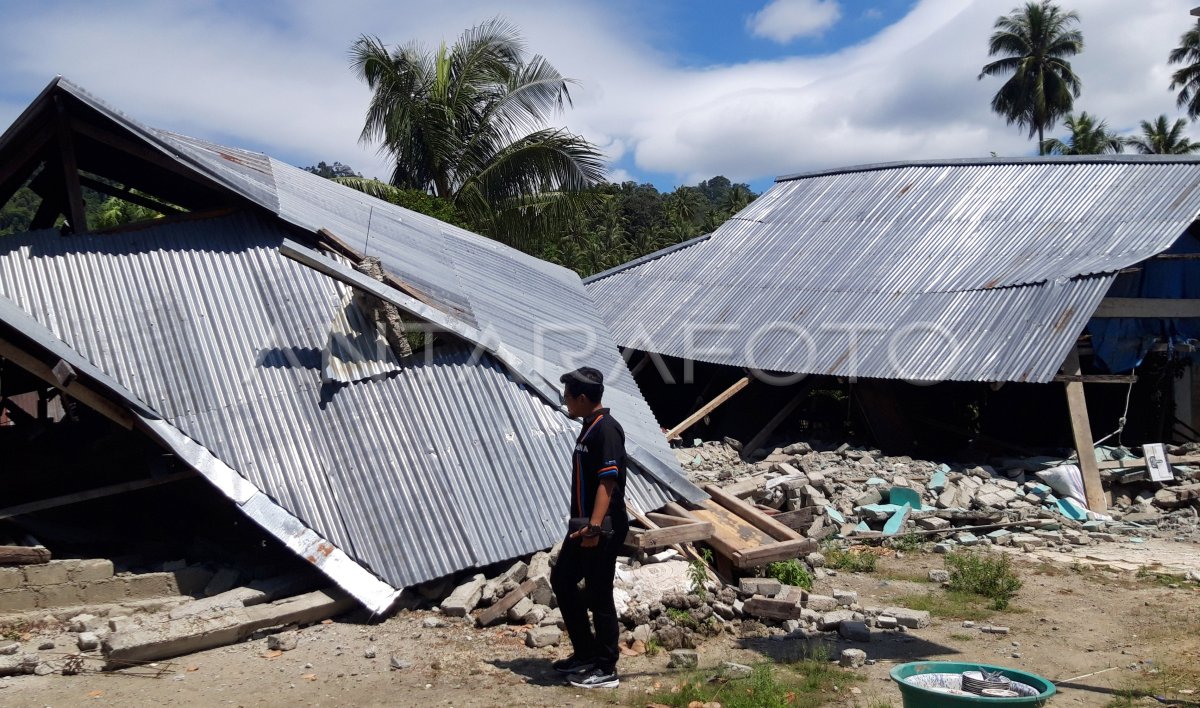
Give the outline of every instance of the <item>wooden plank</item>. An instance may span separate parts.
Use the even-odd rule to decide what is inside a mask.
[[[1089,510],[1100,513],[1106,511],[1108,507],[1094,451],[1094,447],[1083,384],[1082,382],[1070,382],[1065,384],[1070,414],[1070,419]],[[1063,365],[1063,374],[1079,376],[1082,372],[1077,348],[1072,348]]]
[[[637,532],[635,546],[642,549],[651,548],[657,548],[685,542],[706,541],[713,535],[713,525],[708,522],[700,522]]]
[[[714,501],[733,512],[739,517],[776,540],[781,541],[797,540],[803,538],[798,532],[784,524],[768,516],[749,504],[714,485],[705,485],[704,489]]]
[[[3,207],[28,179],[33,173],[40,161],[33,160],[46,147],[53,133],[53,123],[47,122],[36,131],[29,140],[16,141],[15,153],[0,165],[0,207]]]
[[[484,627],[494,624],[507,616],[508,611],[522,599],[534,591],[537,585],[537,581],[531,579],[526,581],[492,605],[478,612],[475,616],[477,626]]]
[[[196,472],[190,470],[170,474],[155,478],[136,480],[58,496],[38,501],[21,504],[0,509],[0,520],[95,499],[116,495],[132,491],[154,487],[196,477]]]
[[[1150,298],[1104,298],[1092,316],[1098,318],[1200,318],[1200,299]]]
[[[40,546],[33,547],[17,546],[0,546],[0,565],[31,565],[48,563],[51,559],[51,553],[47,548]]]
[[[782,512],[773,516],[774,520],[802,534],[810,527],[816,515],[817,507],[807,507],[798,510]]]
[[[1146,460],[1143,458],[1126,459],[1098,462],[1098,468],[1103,470],[1108,469],[1132,469],[1143,468],[1147,466]],[[1200,455],[1167,455],[1167,461],[1173,465],[1184,465],[1200,463]]]
[[[793,559],[818,550],[819,546],[814,539],[797,539],[796,540],[784,541],[738,552],[733,555],[733,563],[740,568],[747,568],[762,565],[772,562]]]
[[[1076,375],[1058,374],[1053,379],[1054,382],[1060,382],[1067,383],[1071,382],[1129,384],[1137,382],[1137,375]]]
[[[178,215],[188,213],[181,209],[138,193],[129,188],[119,188],[100,180],[81,175],[79,179],[81,184],[93,190],[154,211],[164,215]]]
[[[805,399],[809,391],[809,386],[806,382],[787,404],[783,406],[751,440],[743,446],[740,453],[743,458],[751,455],[763,445],[769,437]]]
[[[752,379],[749,375],[739,380],[673,428],[665,434],[668,440],[675,438],[691,427],[748,385]]]
[[[83,234],[89,232],[86,217],[86,208],[83,198],[73,137],[70,127],[70,120],[61,98],[55,96],[55,103],[57,115],[57,138],[65,187],[67,212],[72,232],[76,234]]]
[[[651,512],[646,515],[648,520],[654,522],[654,525],[648,525],[648,528],[689,525],[697,522],[673,515]]]
[[[690,511],[673,502],[663,507],[671,513],[691,521],[705,521],[713,523],[713,535],[704,542],[715,550],[720,558],[724,558],[731,563],[734,555],[743,550],[775,542],[770,537],[747,524],[726,509],[706,500],[706,508]],[[718,563],[718,572],[722,568]]]
[[[126,429],[133,429],[133,417],[123,408],[102,395],[76,381],[60,387],[51,367],[6,340],[0,339],[0,356],[62,391],[67,395],[84,404]]]
[[[743,498],[751,495],[760,489],[770,477],[769,473],[760,473],[723,487],[724,491],[728,494],[736,497]]]

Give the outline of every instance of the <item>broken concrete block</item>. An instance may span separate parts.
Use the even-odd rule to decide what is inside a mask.
[[[921,611],[898,607],[889,607],[884,610],[884,614],[895,617],[899,625],[909,628],[922,628],[927,627],[930,623],[930,613],[927,611]]]
[[[847,668],[859,668],[865,665],[867,657],[865,651],[858,649],[846,649],[841,652],[839,660],[839,666]]]
[[[32,674],[40,662],[37,654],[28,654],[20,656],[15,655],[9,656],[0,656],[0,677],[5,676],[28,674]]]
[[[875,626],[882,630],[895,629],[898,625],[896,618],[889,615],[880,615],[875,618]]]
[[[94,582],[108,579],[113,577],[114,569],[112,561],[107,559],[84,559],[77,562],[70,574],[72,582]]]
[[[782,587],[782,583],[776,579],[770,578],[741,578],[739,587],[741,591],[746,594],[773,597],[779,593]]]
[[[191,616],[216,614],[224,612],[236,607],[245,607],[263,603],[268,599],[266,593],[259,590],[244,587],[233,589],[213,596],[190,602],[173,609],[168,613],[168,617],[173,620]]]
[[[878,487],[872,487],[857,497],[854,503],[855,507],[861,507],[879,504],[884,499]]]
[[[544,577],[534,579],[532,585],[528,591],[528,596],[535,604],[544,605],[552,608],[557,606],[556,600],[548,577]]]
[[[540,648],[558,645],[561,640],[561,631],[555,626],[547,626],[545,627],[537,627],[527,631],[525,641],[527,647],[534,648]]]
[[[1001,635],[1007,635],[1010,633],[1010,629],[1005,626],[984,626],[980,627],[980,631],[985,633]]]
[[[817,621],[817,628],[822,631],[832,631],[837,629],[844,622],[853,621],[854,613],[848,610],[836,610],[822,614]]]
[[[529,565],[522,561],[518,561],[497,577],[502,581],[509,580],[519,584],[528,577]]]
[[[477,574],[453,590],[449,596],[439,605],[445,615],[455,617],[464,617],[477,606],[482,595],[483,587],[488,580],[481,574]]]
[[[10,644],[0,646],[0,656],[10,656],[15,655],[21,650],[21,644],[15,642]]]
[[[753,672],[752,667],[734,662],[727,661],[722,663],[718,670],[718,675],[724,678],[729,679],[748,678]]]
[[[819,612],[823,612],[835,610],[838,606],[838,602],[835,597],[815,594],[808,594],[803,601],[803,606],[809,609]]]
[[[927,530],[941,530],[949,528],[952,524],[949,520],[935,516],[929,516],[916,519],[915,523],[919,528]]]
[[[840,607],[850,607],[858,602],[858,593],[854,591],[844,590],[835,590],[833,592],[833,596]]]
[[[769,619],[794,619],[802,617],[802,609],[798,603],[792,601],[756,596],[744,602],[743,609],[744,613],[751,616]]]
[[[871,633],[869,628],[864,622],[851,620],[841,622],[838,627],[838,632],[840,636],[850,641],[861,642],[869,642],[871,639]]]
[[[948,571],[939,569],[932,569],[928,571],[928,581],[935,583],[941,583],[948,582],[950,578]]]
[[[267,637],[267,649],[277,651],[289,651],[293,650],[298,646],[299,632],[293,631],[289,631],[271,635]]]
[[[77,638],[77,646],[82,651],[92,651],[98,648],[100,643],[99,639],[95,633],[89,631],[80,633]]]
[[[529,597],[524,597],[519,600],[507,613],[508,620],[514,623],[518,623],[522,622],[522,618],[535,608],[535,604]]]
[[[688,669],[695,669],[698,665],[698,653],[693,649],[675,649],[670,652],[670,657],[667,668]]]
[[[104,620],[91,614],[84,613],[72,617],[68,622],[68,630],[74,633],[80,633],[95,630],[106,625]]]

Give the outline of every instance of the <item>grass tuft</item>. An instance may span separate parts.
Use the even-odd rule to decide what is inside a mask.
[[[1011,599],[1022,586],[1022,582],[1013,569],[1009,555],[999,553],[952,552],[945,555],[945,563],[950,575],[949,589],[954,592],[975,594],[992,600],[992,609],[1003,610],[1007,608]]]
[[[766,576],[778,580],[785,585],[796,586],[809,590],[813,588],[813,578],[801,562],[796,559],[791,559],[786,561],[773,562],[768,565],[766,571]]]
[[[863,547],[844,549],[836,545],[830,545],[823,551],[826,561],[826,566],[833,569],[851,572],[873,572],[876,568],[878,557],[869,548]]]
[[[844,671],[824,660],[810,658],[788,664],[765,663],[753,666],[751,676],[741,679],[724,680],[711,677],[710,672],[694,672],[670,689],[638,701],[639,705],[650,703],[686,707],[696,702],[703,703],[717,702],[724,708],[817,708],[828,702],[843,684],[863,680],[862,676]]]

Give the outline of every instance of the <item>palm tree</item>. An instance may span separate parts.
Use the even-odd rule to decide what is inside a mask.
[[[1006,118],[1008,124],[1015,124],[1028,129],[1030,138],[1037,134],[1040,155],[1044,139],[1044,131],[1052,127],[1058,118],[1072,110],[1074,99],[1080,95],[1081,83],[1066,58],[1079,54],[1084,47],[1081,32],[1069,28],[1080,20],[1075,11],[1065,12],[1048,0],[1028,3],[995,20],[995,31],[989,41],[989,56],[999,55],[1003,57],[984,66],[978,77],[1012,74],[992,99],[991,106],[993,111]]]
[[[546,225],[576,213],[591,196],[586,190],[604,178],[604,160],[597,149],[581,137],[560,128],[547,127],[547,117],[570,105],[569,82],[540,54],[526,59],[524,45],[516,28],[497,17],[464,32],[452,47],[443,43],[432,53],[415,43],[389,50],[378,38],[361,36],[350,48],[353,69],[373,92],[360,141],[375,143],[396,162],[390,183],[400,189],[418,189],[449,201],[481,230],[520,246]]]
[[[1177,119],[1173,125],[1168,126],[1168,117],[1163,113],[1152,123],[1145,121],[1141,121],[1142,136],[1127,138],[1125,142],[1142,154],[1189,154],[1200,152],[1200,142],[1191,141],[1183,132],[1188,122],[1181,118]]]
[[[1194,26],[1181,36],[1179,46],[1169,53],[1169,64],[1186,64],[1172,74],[1171,90],[1181,87],[1177,97],[1177,106],[1187,106],[1188,116],[1193,120],[1200,116],[1200,26]]]
[[[1114,133],[1108,131],[1106,121],[1097,121],[1085,111],[1076,116],[1068,114],[1063,122],[1071,132],[1066,142],[1055,138],[1046,140],[1041,144],[1042,154],[1075,155],[1093,155],[1123,152],[1125,141]]]

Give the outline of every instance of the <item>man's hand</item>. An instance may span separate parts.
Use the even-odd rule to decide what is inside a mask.
[[[598,546],[601,535],[598,531],[594,531],[589,527],[584,527],[572,533],[567,537],[572,540],[579,540],[582,548],[593,548]]]

